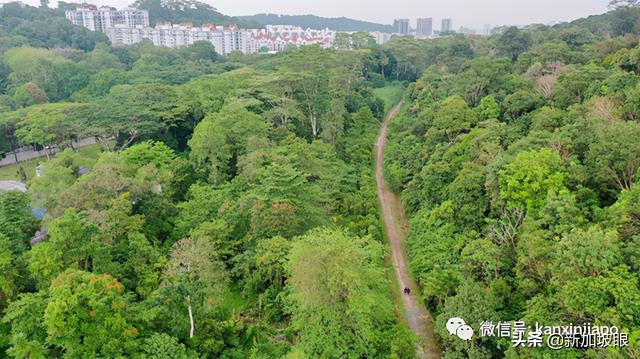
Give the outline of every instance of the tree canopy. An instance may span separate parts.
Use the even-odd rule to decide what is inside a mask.
[[[28,192],[0,192],[0,357],[67,358],[102,357],[153,358],[415,358],[418,340],[403,321],[379,214],[373,147],[385,112],[402,99],[401,113],[390,121],[383,173],[407,210],[409,266],[420,287],[415,296],[429,306],[445,358],[621,358],[638,356],[640,329],[640,188],[638,184],[640,120],[640,13],[634,1],[615,2],[609,13],[561,24],[500,28],[488,37],[452,33],[426,40],[396,36],[380,47],[365,33],[340,34],[333,49],[305,45],[275,54],[221,56],[205,41],[177,49],[157,47],[146,41],[132,46],[112,47],[104,36],[72,25],[62,17],[70,2],[51,10],[44,0],[39,8],[11,2],[0,7],[0,153],[14,155],[24,147],[50,150],[35,174],[31,164],[20,163]],[[448,334],[445,321],[460,316],[476,329],[483,320],[540,322],[550,326],[585,322],[618,327],[631,338],[626,348],[513,348],[508,338],[473,338],[463,343]],[[149,10],[153,21],[236,23],[204,2],[141,0],[135,5]],[[78,149],[76,139],[97,139],[97,144]],[[1,177],[20,179],[3,169]]]

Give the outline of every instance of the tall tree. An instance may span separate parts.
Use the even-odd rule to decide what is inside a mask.
[[[87,125],[90,134],[106,138],[117,136],[120,140],[120,149],[126,148],[141,137],[155,135],[159,133],[170,133],[177,128],[185,118],[185,109],[180,106],[177,92],[174,87],[155,83],[150,84],[122,85],[113,87],[108,95],[92,103],[86,110],[84,114],[88,118]]]
[[[188,337],[193,338],[196,333],[196,324],[198,316],[205,316],[219,301],[226,289],[227,279],[223,264],[217,259],[212,244],[205,239],[194,239],[189,238],[178,241],[174,244],[171,251],[171,257],[166,266],[160,290],[161,296],[166,296],[169,301],[174,295],[182,300],[175,306],[185,308],[187,319],[178,322],[188,323]],[[183,318],[182,314],[175,313]]]
[[[292,246],[289,265],[289,284],[291,288],[291,297],[295,304],[292,309],[293,323],[301,336],[300,346],[307,356],[330,357],[352,356],[357,357],[374,357],[383,353],[385,349],[377,344],[388,329],[391,304],[384,278],[382,248],[380,244],[369,239],[353,238],[340,229],[319,229],[297,239]]]
[[[241,105],[227,105],[217,113],[210,114],[198,124],[189,143],[192,150],[191,156],[198,164],[208,172],[210,180],[214,183],[218,183],[226,179],[237,171],[236,164],[240,156],[246,154],[249,138],[265,138],[267,133],[267,125],[262,117],[251,112]]]
[[[48,232],[49,239],[43,243],[37,244],[28,254],[29,268],[32,275],[39,283],[43,289],[60,273],[69,267],[87,271],[93,270],[96,263],[101,261],[103,256],[108,255],[108,251],[100,250],[98,234],[99,228],[86,219],[86,214],[78,214],[74,209],[70,209],[65,212],[64,216],[51,222]]]
[[[0,234],[4,234],[9,239],[12,252],[16,254],[22,253],[27,247],[28,241],[35,231],[37,222],[30,210],[28,194],[13,190],[15,191],[0,192]]]
[[[61,349],[67,356],[78,357],[90,356],[98,354],[104,356],[126,356],[132,354],[131,349],[135,347],[135,340],[139,333],[139,329],[134,326],[130,298],[124,291],[124,286],[114,278],[107,274],[98,275],[80,271],[69,270],[61,274],[53,281],[49,290],[49,300],[43,316],[48,335],[47,342]]]
[[[501,35],[498,40],[498,49],[500,54],[508,57],[515,61],[521,53],[527,51],[532,44],[531,35],[513,26],[506,29]]]

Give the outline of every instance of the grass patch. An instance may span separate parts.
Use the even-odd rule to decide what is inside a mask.
[[[27,180],[32,179],[35,175],[35,169],[39,163],[43,163],[47,161],[46,157],[42,157],[22,162],[20,164],[16,164],[0,167],[0,180],[8,180],[21,181],[18,171],[19,167],[23,168],[27,176]],[[92,145],[86,146],[77,150],[78,155],[74,164],[79,167],[84,166],[88,166],[90,167],[96,162],[103,150],[101,144],[96,144]]]
[[[27,175],[28,179],[32,178],[35,174],[35,168],[42,159],[34,159],[28,161],[22,162],[18,165],[15,164],[2,167],[0,167],[0,180],[6,180],[21,181],[20,177],[18,173],[18,168],[22,166]]]
[[[224,295],[219,305],[221,310],[230,314],[234,315],[243,311],[246,310],[249,305],[248,300],[242,296],[242,289],[237,286],[233,285],[226,290]]]
[[[374,89],[373,94],[383,100],[385,104],[385,112],[387,112],[402,99],[403,96],[406,89],[406,87],[404,83],[397,81],[392,82],[388,82],[384,87]]]

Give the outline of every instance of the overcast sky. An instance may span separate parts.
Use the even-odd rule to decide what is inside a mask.
[[[533,23],[545,23],[571,20],[594,14],[599,14],[607,11],[608,0],[312,0],[203,0],[227,15],[249,15],[257,13],[298,14],[311,14],[330,17],[344,16],[357,19],[389,24],[396,18],[411,18],[413,27],[416,17],[433,17],[435,21],[434,27],[438,29],[440,20],[446,16],[454,19],[454,28],[457,29],[461,26],[480,28],[485,24],[498,25],[523,25]],[[87,0],[87,3],[106,4],[121,8],[128,5],[134,0]],[[37,4],[39,0],[25,0],[30,4]],[[8,0],[0,0],[1,3]]]

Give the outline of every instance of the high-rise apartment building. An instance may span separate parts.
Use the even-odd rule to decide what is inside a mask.
[[[492,31],[492,28],[490,24],[485,24],[483,30],[483,35],[488,36],[490,36]]]
[[[373,32],[368,33],[375,39],[376,43],[376,44],[381,45],[385,44],[391,38],[391,34],[386,33],[377,31]]]
[[[417,20],[416,35],[421,36],[431,36],[433,33],[433,18],[418,18]]]
[[[404,35],[408,35],[409,33],[409,19],[395,19],[393,24],[394,32],[395,33]]]
[[[453,30],[453,20],[449,18],[444,18],[446,19],[442,19],[441,28],[441,33],[451,31]]]
[[[149,27],[149,16],[147,11],[136,9],[127,9],[119,10],[109,7],[102,7],[98,8],[93,5],[81,4],[74,10],[65,11],[65,17],[75,25],[84,27],[92,31],[102,32],[106,33],[108,29],[115,27],[124,27],[128,28],[145,27]]]

